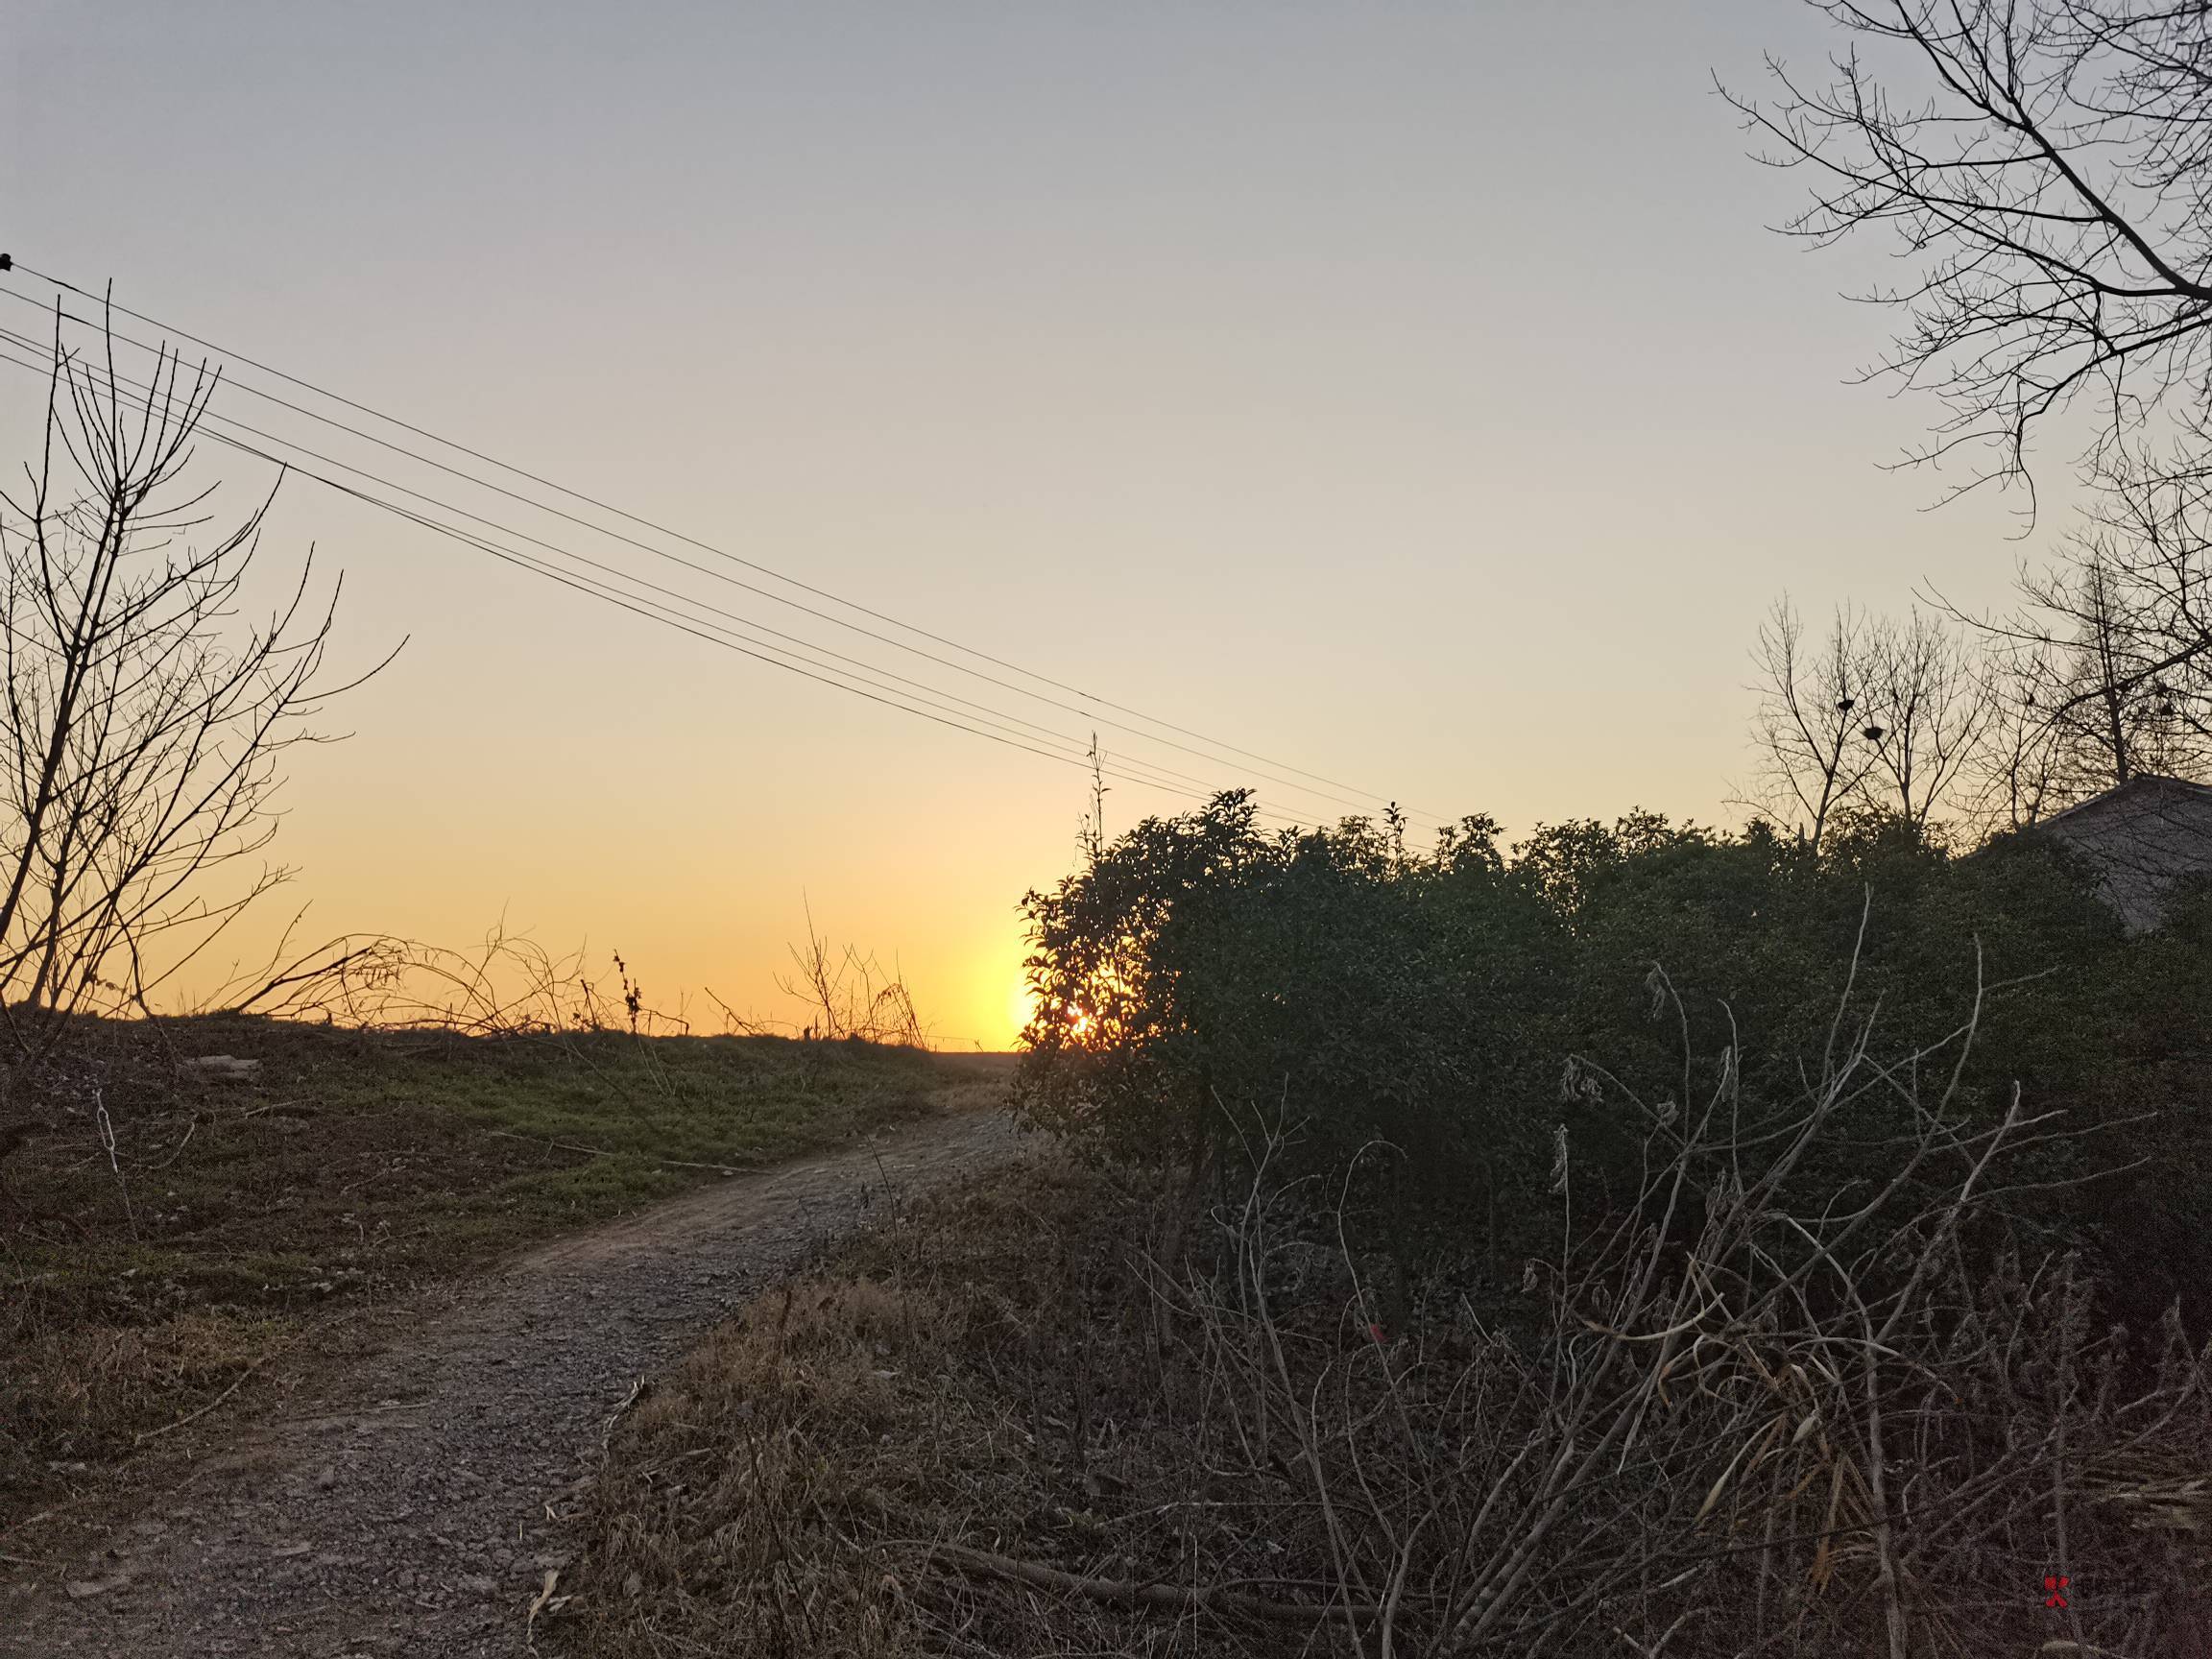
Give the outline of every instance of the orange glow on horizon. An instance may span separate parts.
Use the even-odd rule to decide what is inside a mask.
[[[1028,1027],[1037,1013],[1037,998],[1024,979],[1017,982],[1010,993],[1007,1007],[1007,1016],[1014,1041],[1018,1042],[1021,1033]]]

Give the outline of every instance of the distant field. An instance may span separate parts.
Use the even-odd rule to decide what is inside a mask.
[[[94,1466],[208,1403],[326,1316],[471,1267],[521,1243],[611,1216],[736,1170],[828,1145],[923,1114],[932,1092],[984,1063],[863,1044],[810,1044],[777,1038],[637,1038],[621,1032],[491,1040],[380,1034],[235,1019],[108,1028],[47,1118],[53,1129],[0,1162],[0,1525],[65,1493]],[[180,1081],[177,1060],[221,1053],[261,1063],[244,1082]]]

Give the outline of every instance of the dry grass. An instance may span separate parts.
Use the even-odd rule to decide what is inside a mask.
[[[177,1401],[214,1397],[285,1344],[299,1331],[296,1320],[235,1310],[193,1310],[140,1326],[88,1324],[45,1332],[13,1348],[0,1403],[12,1439],[76,1455],[75,1463],[118,1453],[161,1433],[176,1420]]]
[[[1136,1555],[1154,1552],[1162,1526],[1118,1513],[1155,1457],[1174,1449],[1176,1413],[1157,1390],[1143,1302],[1127,1249],[1158,1211],[1152,1194],[1044,1153],[893,1220],[841,1249],[824,1269],[759,1298],[655,1389],[623,1429],[595,1501],[589,1571],[563,1624],[567,1644],[596,1653],[905,1654],[953,1645],[970,1651],[1044,1651],[1006,1624],[1007,1609],[945,1603],[949,1580],[931,1566],[931,1546],[957,1541],[1070,1569],[1094,1563],[1118,1527]],[[1141,1624],[1126,1631],[1107,1651],[1145,1651]]]

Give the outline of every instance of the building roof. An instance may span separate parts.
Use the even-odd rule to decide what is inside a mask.
[[[2053,836],[2083,858],[2098,873],[2100,896],[2115,910],[2129,932],[2143,932],[2161,925],[2172,887],[2191,877],[2212,875],[2212,787],[2171,777],[2142,775],[2042,821],[2030,832]]]

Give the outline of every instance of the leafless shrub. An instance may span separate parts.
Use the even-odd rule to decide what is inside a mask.
[[[796,974],[777,977],[778,988],[807,1010],[803,1036],[828,1040],[850,1039],[922,1047],[928,1044],[911,995],[897,968],[886,971],[873,955],[864,955],[852,944],[833,950],[826,937],[816,934],[808,906],[806,943],[788,947]]]
[[[500,925],[488,931],[478,949],[466,951],[386,935],[345,935],[294,957],[280,949],[271,967],[230,982],[205,998],[209,1008],[292,1020],[316,1020],[372,1031],[430,1031],[474,1037],[545,1036],[565,1033],[621,1031],[639,1036],[679,1035],[691,1029],[681,1010],[671,1013],[650,1008],[619,951],[610,953],[616,989],[590,975],[587,947],[561,954]]]
[[[387,1031],[420,1030],[483,1037],[620,1031],[642,1037],[687,1035],[694,1029],[683,998],[673,1011],[651,1006],[619,951],[609,952],[614,984],[590,973],[589,948],[558,953],[500,924],[489,930],[476,950],[465,950],[380,934],[343,935],[302,952],[282,942],[264,966],[233,977],[205,997],[197,1012],[217,1010]],[[807,946],[788,948],[799,974],[777,981],[805,1011],[794,1021],[742,1015],[708,989],[729,1036],[788,1035],[927,1047],[927,1038],[910,990],[899,974],[850,946],[837,950],[810,931]]]

